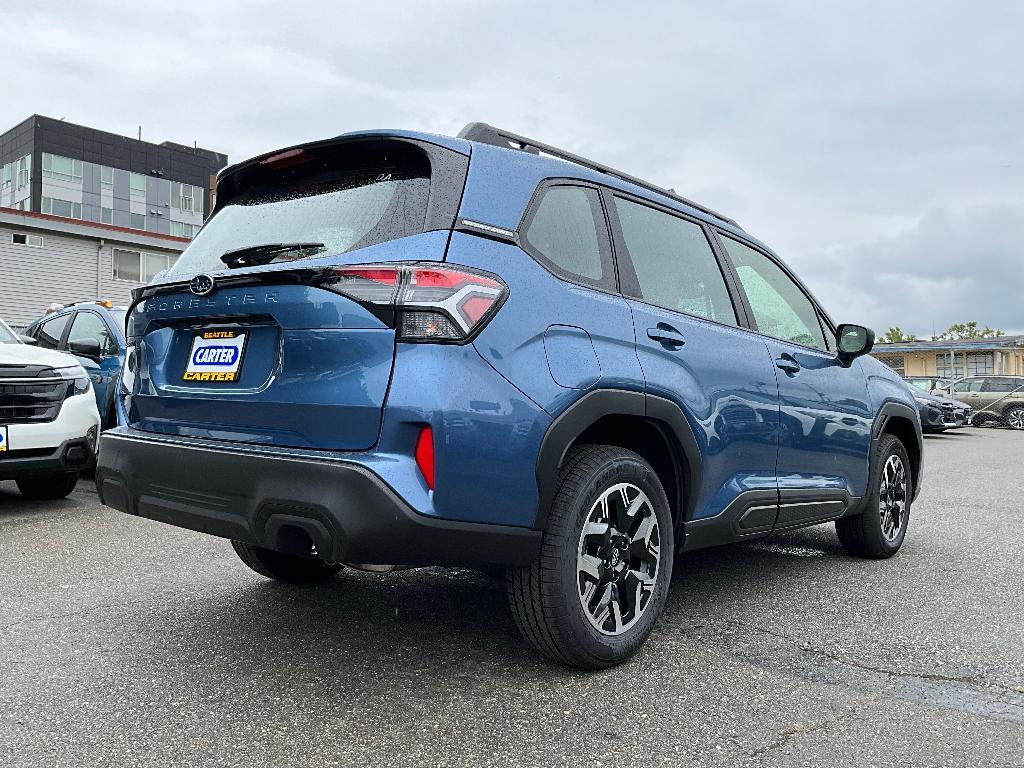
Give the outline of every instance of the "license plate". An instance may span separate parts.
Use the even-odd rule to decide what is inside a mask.
[[[247,334],[241,331],[227,330],[205,330],[197,333],[194,338],[183,378],[186,382],[221,383],[237,382],[239,378]]]
[[[0,453],[7,451],[9,447],[8,442],[9,439],[8,434],[8,426],[0,426]]]

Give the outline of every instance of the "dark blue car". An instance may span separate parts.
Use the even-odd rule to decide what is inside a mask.
[[[914,401],[900,377],[868,355],[874,334],[859,325],[836,325],[779,257],[725,216],[610,168],[484,124],[470,124],[457,139],[395,130],[358,133],[269,153],[221,172],[214,214],[172,269],[138,294],[129,315],[127,361],[117,402],[123,425],[102,436],[97,482],[103,503],[125,512],[228,538],[243,562],[262,575],[294,584],[325,580],[348,566],[470,566],[505,571],[512,610],[525,639],[552,660],[590,669],[617,664],[642,646],[665,603],[673,564],[678,553],[832,521],[846,550],[873,559],[899,551],[922,476],[921,427]]]
[[[34,339],[37,346],[66,352],[77,359],[91,379],[101,419],[101,428],[105,430],[117,424],[117,410],[115,406],[116,386],[126,354],[125,322],[127,307],[114,307],[109,301],[87,301],[68,305],[35,321],[24,330],[25,335]]]

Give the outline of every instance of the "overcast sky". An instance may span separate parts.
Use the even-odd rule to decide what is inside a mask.
[[[802,276],[838,321],[865,322],[881,332],[894,323],[922,336],[964,320],[1024,333],[1024,2],[921,2],[552,2],[245,2],[180,0],[163,4],[48,0],[45,4],[4,2],[0,7],[6,61],[0,103],[0,131],[36,112],[119,133],[180,142],[227,152],[233,161],[276,147],[362,128],[399,127],[454,134],[469,120],[488,121],[617,166],[721,210],[780,253]]]

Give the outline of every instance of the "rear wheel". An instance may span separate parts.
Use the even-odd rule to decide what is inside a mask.
[[[26,499],[35,500],[56,500],[65,498],[73,491],[77,484],[79,475],[75,472],[34,478],[23,478],[15,480],[20,492]]]
[[[328,580],[334,576],[343,568],[342,564],[329,562],[317,558],[286,553],[234,540],[230,543],[239,557],[249,568],[261,575],[282,582],[296,584],[316,583]]]
[[[1024,430],[1024,405],[1014,405],[1007,409],[1004,414],[1004,420],[1009,427],[1016,430]]]
[[[669,503],[656,473],[638,454],[617,447],[592,445],[579,448],[570,456],[560,474],[560,482],[545,528],[540,552],[532,565],[508,570],[508,591],[513,614],[521,633],[535,649],[553,661],[586,669],[606,668],[625,661],[640,648],[649,635],[666,602],[673,562],[673,529]]]
[[[870,495],[863,513],[836,521],[836,530],[841,544],[850,554],[860,557],[879,559],[891,557],[901,548],[908,528],[913,491],[909,457],[901,441],[892,434],[884,434],[879,442],[875,459]]]

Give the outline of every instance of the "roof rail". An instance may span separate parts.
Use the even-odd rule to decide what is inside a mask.
[[[466,125],[458,135],[458,138],[489,144],[503,148],[516,149],[534,154],[546,154],[611,176],[666,196],[739,228],[736,221],[707,207],[679,195],[670,189],[663,188],[610,167],[515,133],[480,122],[473,122]]]

